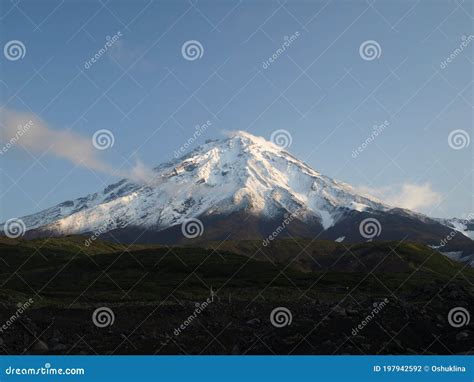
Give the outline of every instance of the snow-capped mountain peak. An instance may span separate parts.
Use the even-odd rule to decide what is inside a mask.
[[[239,131],[222,140],[211,140],[179,159],[160,165],[154,169],[155,177],[145,184],[138,184],[125,179],[106,188],[101,192],[71,201],[65,202],[44,211],[21,218],[29,229],[44,227],[63,233],[74,234],[103,229],[108,230],[128,226],[138,226],[156,230],[162,230],[191,218],[216,214],[227,214],[241,210],[266,218],[271,218],[283,212],[290,212],[302,220],[315,219],[326,229],[335,224],[341,215],[349,210],[386,210],[390,208],[376,200],[357,194],[352,187],[325,177],[272,142],[245,132]]]
[[[471,264],[474,244],[466,232],[472,230],[472,221],[467,222],[450,219],[435,219],[404,209],[391,207],[380,201],[359,193],[352,187],[323,175],[272,142],[245,132],[235,132],[221,140],[210,140],[182,157],[155,167],[144,183],[124,179],[88,196],[64,202],[36,214],[21,217],[28,231],[26,237],[57,236],[75,234],[103,235],[101,239],[128,242],[178,244],[189,239],[184,230],[189,221],[199,220],[201,241],[259,239],[272,237],[276,231],[280,237],[296,237],[331,240],[348,243],[370,240],[396,240],[421,242]],[[455,235],[458,229],[464,235]]]

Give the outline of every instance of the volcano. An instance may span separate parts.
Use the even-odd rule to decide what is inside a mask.
[[[62,203],[38,213],[22,217],[28,237],[91,234],[119,242],[176,244],[190,240],[202,241],[255,239],[272,240],[278,237],[297,237],[352,242],[372,240],[393,240],[414,241],[438,247],[453,231],[453,226],[415,212],[389,205],[380,200],[360,194],[354,187],[321,174],[274,143],[245,132],[237,132],[222,140],[210,140],[185,156],[155,167],[151,178],[141,184],[125,179],[109,186],[100,192]],[[454,251],[472,246],[473,240],[460,233],[450,239],[446,250]]]

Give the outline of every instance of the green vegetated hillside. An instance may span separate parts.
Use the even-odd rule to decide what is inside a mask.
[[[468,274],[472,273],[470,268],[453,261],[434,250],[422,244],[417,243],[383,242],[372,242],[353,244],[347,244],[321,240],[297,239],[284,239],[271,242],[268,246],[263,246],[261,241],[232,241],[209,243],[205,246],[220,251],[224,250],[266,261],[276,262],[304,272],[318,272],[326,270],[345,272],[385,272],[390,273],[409,272],[417,270],[445,275],[453,275],[461,269]]]
[[[201,248],[189,246],[119,245],[98,240],[84,247],[85,238],[76,236],[52,239],[22,240],[0,239],[0,322],[8,322],[21,304],[29,300],[33,301],[0,336],[0,354],[285,354],[438,354],[467,353],[470,348],[473,323],[467,328],[453,328],[447,321],[448,311],[454,307],[468,308],[474,304],[473,270],[419,244],[390,242],[380,242],[349,245],[335,242],[285,239],[264,247],[260,241],[207,243]],[[291,311],[291,324],[283,328],[275,327],[270,321],[271,312],[280,306]],[[113,310],[114,323],[105,328],[96,327],[92,318],[95,310],[105,308]],[[354,337],[353,331],[381,301],[388,301],[372,323]],[[196,306],[211,297],[211,287],[215,298],[178,336],[175,332],[196,310]]]
[[[253,298],[256,291],[270,286],[263,292],[271,295],[271,291],[300,297],[303,290],[309,290],[309,294],[340,293],[355,287],[358,293],[385,293],[384,287],[408,289],[421,283],[453,278],[461,282],[473,279],[473,270],[419,244],[391,242],[380,242],[346,245],[334,242],[286,239],[272,242],[267,248],[258,241],[249,241],[209,243],[204,248],[145,245],[120,245],[97,240],[89,246],[84,246],[84,237],[77,237],[25,240],[2,239],[0,243],[1,258],[0,275],[4,285],[1,289],[29,294],[33,289],[46,298],[43,302],[77,296],[79,292],[85,291],[76,302],[94,300],[151,301],[166,297],[172,292],[184,298],[207,294],[210,286],[234,294],[234,298]]]

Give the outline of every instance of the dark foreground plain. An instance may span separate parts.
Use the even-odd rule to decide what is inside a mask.
[[[474,270],[464,264],[457,263],[421,244],[390,242],[352,244],[294,239],[276,241],[266,248],[258,241],[248,241],[200,244],[201,248],[168,246],[126,245],[95,241],[89,246],[84,245],[85,237],[26,240],[0,238],[0,354],[473,354],[474,323],[455,328],[448,321],[448,313],[452,308],[474,306]],[[286,325],[279,327],[271,319],[271,312],[278,308],[287,308]],[[112,313],[104,328],[93,319],[93,312],[105,308]]]

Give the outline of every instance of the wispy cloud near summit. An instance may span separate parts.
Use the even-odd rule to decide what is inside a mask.
[[[35,114],[10,110],[5,108],[1,110],[1,139],[4,143],[10,141],[17,133],[22,126],[31,125],[31,127],[21,138],[17,143],[29,151],[42,154],[46,153],[70,161],[76,165],[103,172],[111,172],[112,168],[99,157],[99,153],[93,146],[91,140],[70,130],[65,129],[61,130],[56,130],[50,127],[40,118]]]
[[[357,187],[358,191],[367,195],[375,197],[393,206],[409,209],[421,212],[437,205],[442,201],[442,196],[439,192],[435,191],[429,183],[419,184],[405,183],[400,185],[387,187],[373,188],[363,186]]]
[[[101,151],[95,148],[91,138],[79,134],[68,129],[55,129],[51,127],[43,120],[33,113],[19,112],[2,107],[0,121],[0,141],[4,144],[11,142],[20,145],[28,151],[41,154],[51,155],[61,159],[67,160],[77,166],[88,168],[92,170],[101,172],[112,176],[125,177],[140,183],[145,183],[153,181],[153,172],[137,159],[135,167],[130,170],[119,170],[106,162],[101,157]],[[20,139],[17,134],[22,131]]]

